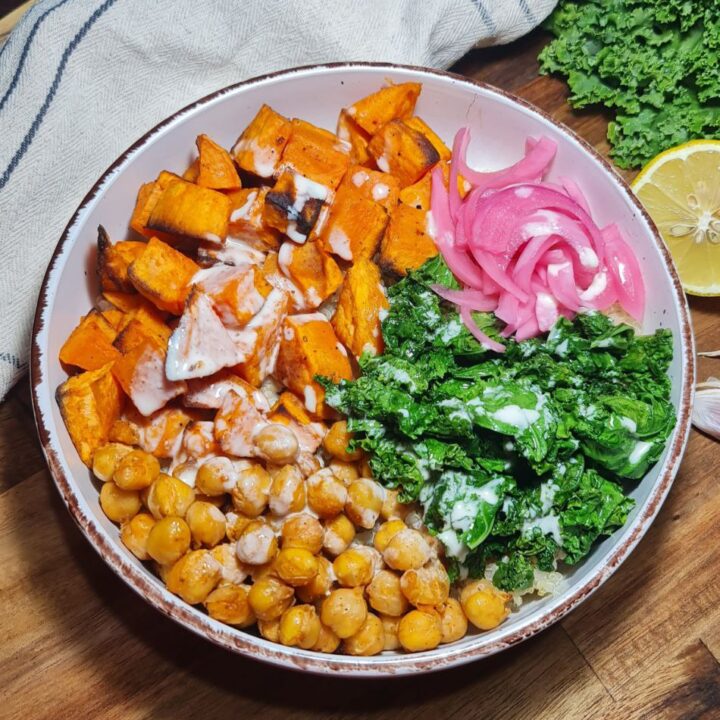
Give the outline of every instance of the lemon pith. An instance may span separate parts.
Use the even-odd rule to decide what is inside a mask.
[[[686,292],[698,295],[720,295],[720,140],[695,140],[665,151],[649,162],[632,183],[632,187],[657,226],[672,255]]]

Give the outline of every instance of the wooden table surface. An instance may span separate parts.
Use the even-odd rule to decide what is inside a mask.
[[[319,678],[281,670],[230,654],[190,634],[146,605],[107,568],[74,525],[52,484],[36,440],[27,381],[22,381],[0,408],[0,719],[17,719],[249,717],[279,718],[454,718],[593,719],[720,718],[720,589],[717,547],[720,540],[719,448],[714,442],[693,430],[681,472],[655,524],[623,567],[586,603],[544,633],[492,659],[424,677],[369,681]],[[538,77],[535,56],[547,37],[539,31],[510,47],[473,52],[456,65],[457,72],[509,89],[545,109],[604,152],[606,119],[594,112],[573,113],[567,105],[564,85],[556,80]],[[698,349],[720,349],[719,299],[691,300]],[[720,360],[701,360],[699,377],[718,372]]]

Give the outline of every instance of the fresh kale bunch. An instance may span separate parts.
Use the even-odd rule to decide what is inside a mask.
[[[598,103],[617,111],[608,131],[614,160],[622,168],[641,166],[663,150],[695,138],[720,138],[720,3],[715,0],[562,0],[545,25],[557,37],[540,54],[541,71],[566,75],[571,90],[570,103],[579,108]]]
[[[360,378],[335,384],[321,377],[328,403],[348,416],[348,428],[355,433],[354,445],[368,451],[374,475],[388,487],[399,489],[402,501],[420,500],[426,525],[444,544],[455,570],[481,576],[488,561],[501,561],[493,581],[501,588],[522,589],[532,581],[533,569],[551,570],[559,556],[573,564],[587,554],[598,537],[610,534],[624,523],[634,503],[625,491],[625,482],[641,478],[661,455],[675,421],[667,369],[672,356],[671,333],[663,329],[650,336],[637,336],[629,325],[615,325],[601,313],[580,314],[573,323],[561,318],[548,337],[509,343],[503,355],[487,352],[466,329],[454,308],[441,300],[431,289],[433,282],[456,288],[455,279],[439,256],[389,289],[390,310],[381,325],[386,347],[383,356],[362,356]],[[498,337],[493,315],[477,313],[474,318],[487,334]]]

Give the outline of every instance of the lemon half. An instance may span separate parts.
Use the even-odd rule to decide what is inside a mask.
[[[720,296],[720,140],[695,140],[670,149],[658,155],[646,165],[631,186],[656,224],[673,257],[685,291],[693,295]]]

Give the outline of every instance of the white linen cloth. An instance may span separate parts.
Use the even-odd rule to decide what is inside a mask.
[[[0,401],[27,367],[32,320],[43,273],[61,233],[85,193],[113,160],[147,130],[178,109],[211,92],[254,75],[305,64],[335,61],[382,61],[447,68],[474,46],[506,43],[529,31],[548,15],[557,0],[41,0],[25,15],[0,51]]]

